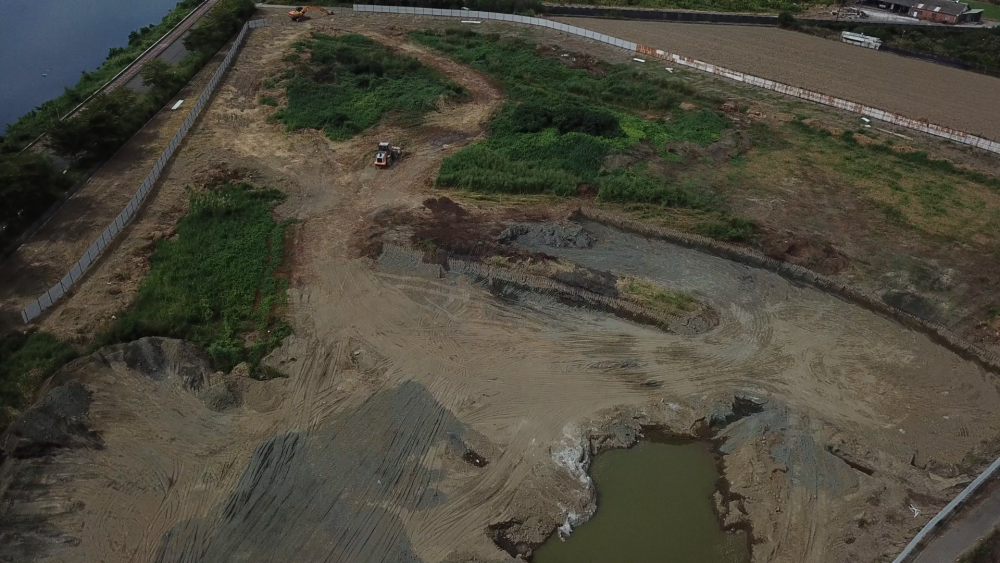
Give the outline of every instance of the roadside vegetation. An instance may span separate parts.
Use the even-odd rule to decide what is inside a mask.
[[[178,222],[175,238],[159,240],[151,258],[151,269],[130,306],[118,314],[115,322],[99,340],[98,345],[130,341],[147,336],[162,336],[185,339],[201,345],[211,358],[216,369],[228,371],[241,362],[248,362],[253,376],[262,377],[269,375],[259,362],[292,331],[280,315],[288,282],[281,276],[286,223],[278,223],[272,217],[272,208],[284,198],[280,191],[255,187],[245,183],[222,183],[190,194],[190,212]]]
[[[799,1],[791,0],[575,0],[557,2],[563,4],[606,6],[628,8],[648,8],[671,9],[712,12],[755,13],[777,13],[781,12],[796,13],[802,12],[812,6],[833,4],[833,0],[803,0]]]
[[[919,55],[934,57],[967,65],[973,70],[1000,74],[1000,27],[973,29],[950,29],[942,27],[920,26],[872,26],[856,23],[833,22],[822,25],[813,23],[801,25],[791,17],[783,21],[783,26],[814,35],[839,40],[839,34],[843,31],[861,33],[881,39],[884,46]],[[999,11],[1000,6],[991,5]]]
[[[721,100],[700,94],[677,77],[658,75],[626,65],[606,65],[595,61],[590,68],[573,68],[560,53],[544,53],[529,42],[463,30],[450,30],[444,33],[426,31],[412,33],[413,39],[498,79],[504,86],[508,101],[491,125],[489,138],[445,159],[436,180],[438,186],[490,193],[573,196],[595,191],[598,201],[686,209],[697,218],[692,229],[721,239],[750,241],[753,237],[754,223],[730,213],[727,203],[700,171],[714,165],[701,155],[733,132],[729,119],[715,109]]]
[[[297,42],[294,46],[295,52],[285,59],[296,64],[272,82],[277,85],[279,80],[287,95],[287,105],[273,114],[271,118],[283,121],[289,130],[304,128],[322,129],[331,140],[345,140],[374,125],[387,113],[393,112],[406,123],[415,124],[442,99],[460,100],[468,96],[465,90],[436,70],[423,65],[415,58],[400,54],[362,35],[354,34],[332,36],[316,33],[310,40]]]
[[[253,0],[222,0],[207,13],[183,41],[189,54],[176,66],[156,60],[142,70],[143,83],[151,89],[144,95],[125,88],[95,97],[77,114],[65,120],[59,119],[107,82],[201,3],[196,0],[184,0],[159,24],[131,33],[129,47],[112,49],[105,64],[94,73],[85,73],[77,85],[11,124],[6,135],[0,138],[0,254],[11,249],[13,243],[22,232],[29,227],[88,169],[110,157],[198,72],[232,36],[255,10]],[[51,158],[31,151],[18,155],[25,146],[44,132],[49,148],[69,164],[67,171],[57,170]]]
[[[44,331],[30,333],[13,333],[0,339],[0,432],[17,417],[20,412],[34,401],[37,390],[43,381],[51,375],[60,367],[77,356],[77,351],[69,344]]]

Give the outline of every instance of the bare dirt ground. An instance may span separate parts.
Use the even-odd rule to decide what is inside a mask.
[[[592,248],[532,248],[589,266],[646,277],[668,288],[688,290],[720,312],[719,326],[701,334],[671,334],[524,291],[496,295],[405,250],[388,250],[376,260],[358,255],[379,214],[422,208],[441,158],[480,137],[503,95],[486,77],[405,42],[405,29],[445,25],[434,21],[351,14],[293,25],[282,15],[270,17],[272,26],[255,30],[202,120],[185,142],[146,212],[82,287],[40,324],[44,329],[83,340],[133,294],[151,239],[170,235],[168,226],[185,208],[184,185],[198,186],[219,173],[279,188],[289,196],[277,213],[295,219],[288,315],[296,333],[267,360],[288,378],[255,382],[238,373],[213,373],[198,352],[178,342],[150,339],[105,350],[72,363],[51,381],[46,397],[7,434],[3,448],[15,458],[0,463],[0,487],[11,500],[0,513],[9,530],[0,544],[13,561],[224,561],[257,560],[437,562],[513,561],[565,523],[576,524],[596,508],[586,464],[596,450],[631,444],[644,425],[657,424],[683,435],[717,435],[730,492],[716,501],[727,528],[752,530],[754,561],[795,562],[879,561],[894,554],[967,478],[960,465],[965,455],[1000,431],[1000,396],[992,376],[900,325],[822,293],[725,260],[586,223],[596,242]],[[313,31],[365,33],[443,71],[470,91],[471,101],[441,108],[415,128],[398,128],[392,119],[348,142],[331,142],[316,131],[286,132],[257,100],[293,42]],[[376,170],[369,161],[379,139],[401,143],[408,155],[392,170]],[[737,395],[760,406],[759,412],[734,416]]]
[[[552,18],[560,21],[769,79],[839,97],[993,139],[1000,139],[1000,117],[990,109],[1000,104],[1000,79],[866,49],[790,31],[768,27],[625,21],[590,18]]]

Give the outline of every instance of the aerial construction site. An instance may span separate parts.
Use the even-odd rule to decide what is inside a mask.
[[[1,376],[22,378],[2,390],[6,430],[0,437],[0,561],[209,562],[237,561],[444,562],[563,561],[882,562],[895,560],[926,524],[1000,457],[1000,155],[553,29],[493,20],[264,6],[253,15],[254,27],[223,48],[6,261],[0,273]],[[568,18],[562,22],[996,141],[1000,79],[776,29]],[[989,478],[905,557],[907,561],[952,561],[965,556],[1000,522],[1000,496]],[[63,297],[26,310],[67,274],[123,209],[135,213]],[[190,127],[138,207],[130,200],[181,127]],[[616,474],[616,459],[657,453],[664,459],[646,458]],[[204,109],[185,124],[194,99],[214,85]],[[656,498],[661,479],[681,487]]]

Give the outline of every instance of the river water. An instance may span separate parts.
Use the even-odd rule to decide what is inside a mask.
[[[175,5],[178,0],[39,0],[28,2],[0,1],[0,135],[4,132],[8,124],[46,101],[61,94],[64,88],[78,82],[81,72],[96,70],[107,56],[109,48],[127,46],[129,32],[160,21]]]
[[[611,450],[594,458],[590,473],[598,492],[598,509],[591,519],[574,530],[567,542],[554,537],[535,552],[532,563],[577,563],[623,561],[634,563],[743,563],[749,559],[744,543],[738,536],[721,531],[711,501],[718,476],[714,458],[704,443],[642,442],[629,450]]]

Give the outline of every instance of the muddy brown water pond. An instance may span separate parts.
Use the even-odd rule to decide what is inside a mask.
[[[576,528],[565,542],[555,535],[536,551],[532,559],[533,563],[573,563],[623,561],[634,563],[745,563],[750,559],[743,537],[722,531],[712,505],[712,497],[719,476],[714,458],[707,443],[658,440],[642,442],[628,450],[610,450],[595,457],[590,472],[598,493],[598,509],[590,520]]]

